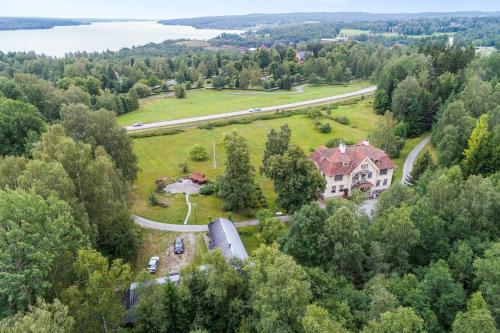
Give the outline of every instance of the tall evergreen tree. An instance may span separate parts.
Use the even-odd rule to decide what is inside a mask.
[[[418,156],[412,170],[408,176],[406,180],[407,184],[415,186],[419,178],[425,171],[430,170],[434,170],[435,166],[434,162],[428,150],[426,150],[422,155]]]
[[[467,175],[478,174],[488,174],[491,170],[491,159],[490,134],[488,130],[488,114],[482,114],[478,120],[476,126],[472,132],[468,141],[468,146],[464,152],[464,160],[463,162],[464,170]]]

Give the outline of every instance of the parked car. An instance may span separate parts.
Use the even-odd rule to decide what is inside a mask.
[[[136,122],[138,123],[134,123],[133,126],[134,127],[140,127],[144,125],[144,123],[142,122]]]
[[[150,258],[147,269],[149,273],[156,273],[159,267],[159,263],[160,261],[159,257],[155,256]]]
[[[177,254],[182,254],[184,251],[184,244],[182,238],[178,237],[177,237],[174,244],[174,253]]]

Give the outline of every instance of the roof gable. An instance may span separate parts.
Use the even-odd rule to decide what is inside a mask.
[[[348,146],[343,151],[339,148],[328,148],[321,146],[309,155],[309,158],[314,161],[319,170],[324,174],[328,176],[339,175],[349,175],[361,164],[362,164],[367,158],[376,169],[395,169],[396,166],[384,151],[369,145],[366,141],[359,144]]]

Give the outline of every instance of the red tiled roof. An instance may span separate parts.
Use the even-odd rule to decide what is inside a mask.
[[[206,177],[202,174],[201,173],[193,172],[190,177],[191,180],[199,182],[204,182],[206,181]]]
[[[361,164],[364,159],[368,158],[376,165],[378,169],[395,169],[396,166],[384,151],[376,148],[368,144],[360,143],[355,145],[347,146],[344,153],[341,152],[340,148],[328,148],[322,145],[309,155],[309,159],[313,160],[320,171],[328,176],[349,174]]]

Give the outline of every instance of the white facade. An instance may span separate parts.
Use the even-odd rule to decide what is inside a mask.
[[[329,176],[322,174],[325,178],[327,182],[326,188],[323,194],[324,198],[342,197],[346,188],[349,194],[355,185],[361,181],[372,183],[371,191],[382,191],[390,187],[392,180],[394,169],[384,169],[380,170],[369,158],[365,158],[358,166],[358,167],[349,174]]]

